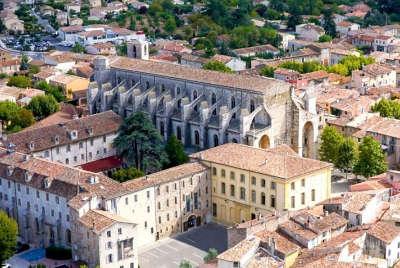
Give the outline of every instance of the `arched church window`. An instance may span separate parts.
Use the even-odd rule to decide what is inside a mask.
[[[236,105],[235,98],[233,97],[231,97],[231,109],[235,107]]]
[[[198,95],[197,91],[195,91],[197,90],[193,91],[193,100],[197,99]]]
[[[216,97],[215,93],[212,93],[212,97],[211,101],[212,105],[216,103]]]
[[[178,135],[176,135],[178,140],[181,140],[182,138],[181,128],[179,125],[176,130],[176,134]]]
[[[177,95],[179,95],[181,91],[180,87],[177,87],[176,92]]]
[[[146,89],[149,89],[150,88],[150,84],[149,81],[146,81]]]
[[[233,138],[232,141],[232,143],[238,143],[237,139]]]
[[[161,92],[164,92],[165,90],[165,85],[163,83],[161,86]]]
[[[218,135],[214,135],[213,138],[214,143],[214,147],[218,146],[219,144],[219,140]]]
[[[164,122],[161,121],[160,124],[160,133],[163,138],[164,136],[164,128],[165,130]]]
[[[253,112],[255,109],[255,104],[254,100],[251,100],[250,103],[250,112]]]
[[[195,145],[199,145],[200,143],[200,136],[198,131],[197,130],[194,132],[195,136]]]

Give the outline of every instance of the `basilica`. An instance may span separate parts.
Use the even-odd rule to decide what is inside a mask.
[[[297,97],[291,86],[283,81],[257,76],[224,73],[200,69],[193,69],[179,65],[148,60],[148,48],[144,45],[130,44],[128,48],[128,57],[97,57],[94,62],[95,78],[87,93],[88,104],[91,114],[112,110],[125,118],[138,110],[147,113],[165,140],[171,135],[175,135],[189,151],[197,151],[230,142],[241,143],[256,147],[267,148],[283,144],[289,145],[302,156],[315,157],[318,132],[318,116],[316,112],[316,98],[312,91],[308,91]]]

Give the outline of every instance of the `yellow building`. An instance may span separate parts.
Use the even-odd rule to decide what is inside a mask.
[[[59,75],[52,76],[49,81],[49,83],[56,86],[60,86],[62,88],[67,99],[72,99],[74,94],[78,93],[79,92],[84,92],[88,89],[89,83],[89,79],[84,78],[73,75],[63,74],[57,74]]]
[[[289,146],[281,145],[275,148],[266,150],[239,144],[229,143],[191,155],[200,160],[211,168],[212,186],[212,207],[214,220],[223,224],[230,225],[254,219],[258,213],[289,210],[297,210],[312,206],[330,197],[331,189],[331,164],[298,156]]]

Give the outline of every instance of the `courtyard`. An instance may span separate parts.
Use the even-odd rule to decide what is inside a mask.
[[[139,264],[141,268],[151,268],[155,267],[164,268],[177,268],[182,260],[187,260],[195,267],[203,263],[203,259],[209,248],[216,248],[219,254],[227,249],[227,231],[225,227],[214,223],[210,223],[184,233],[180,234],[175,237],[167,238],[157,242],[155,244],[139,253]]]

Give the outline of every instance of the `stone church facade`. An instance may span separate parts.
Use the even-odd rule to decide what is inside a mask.
[[[303,96],[297,97],[289,84],[273,79],[256,76],[223,73],[199,69],[193,69],[178,65],[126,57],[116,57],[112,58],[98,57],[95,61],[95,81],[91,84],[87,94],[90,114],[111,110],[125,117],[137,111],[142,111],[148,114],[165,140],[173,133],[189,150],[196,151],[212,147],[229,142],[241,143],[262,148],[274,147],[280,144],[288,144],[301,155],[308,157],[315,157],[318,128],[318,116],[316,112],[316,99],[312,92],[306,92]]]

